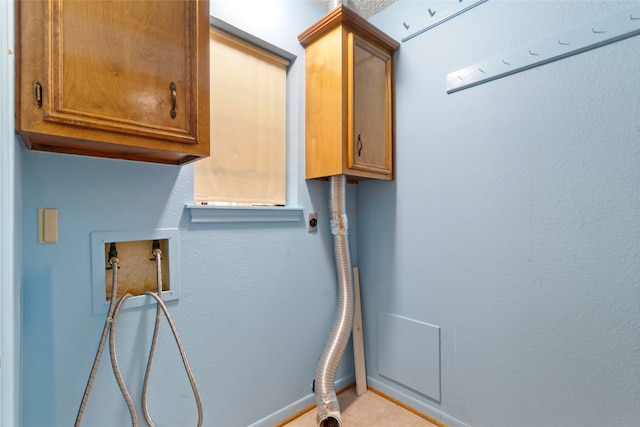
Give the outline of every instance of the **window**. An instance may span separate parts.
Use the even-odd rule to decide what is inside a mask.
[[[195,162],[194,201],[199,204],[218,205],[284,205],[286,200],[286,82],[287,68],[292,57],[273,53],[277,48],[265,49],[266,43],[253,43],[242,37],[223,30],[231,27],[223,23],[210,28],[211,116],[211,157]]]

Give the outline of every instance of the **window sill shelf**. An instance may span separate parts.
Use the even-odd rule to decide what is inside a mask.
[[[191,223],[231,223],[262,222],[293,222],[302,221],[304,207],[256,206],[222,206],[200,205],[185,205],[191,214]]]

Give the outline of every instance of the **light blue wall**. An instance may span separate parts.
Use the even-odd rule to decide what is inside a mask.
[[[372,385],[453,425],[492,426],[630,426],[639,421],[640,287],[640,168],[640,86],[636,80],[638,37],[451,95],[445,95],[447,73],[630,6],[625,2],[506,2],[494,0],[401,46],[396,68],[397,182],[364,182],[350,191],[350,223],[358,215],[352,240],[361,274],[368,376]],[[17,150],[17,169],[22,172],[24,234],[24,324],[23,409],[24,427],[73,424],[104,319],[91,314],[89,234],[94,231],[179,227],[182,298],[171,306],[204,400],[206,425],[270,425],[310,402],[309,385],[334,317],[335,285],[330,232],[321,222],[320,234],[308,234],[303,226],[241,225],[212,226],[191,224],[183,205],[192,201],[192,165],[181,168]],[[303,54],[295,36],[325,13],[311,2],[279,1],[262,10],[247,2],[212,2],[213,15],[298,55],[290,76],[292,91],[288,188],[306,212],[327,212],[327,183],[303,181]],[[379,310],[441,327],[441,398],[437,402],[377,374],[377,323]],[[193,425],[195,409],[172,342],[166,333],[161,340],[151,392],[152,410],[166,425]],[[119,360],[134,396],[138,396],[152,324],[151,310],[132,310],[121,317],[118,336]],[[85,425],[128,425],[128,415],[105,358],[85,417]],[[401,1],[371,20],[397,39],[405,16],[423,12],[425,2]],[[37,245],[36,211],[40,206],[60,209],[60,242],[55,245]],[[353,370],[350,349],[338,377],[350,381]]]
[[[638,4],[614,2],[514,2],[492,1],[401,45],[396,68],[397,182],[388,184],[364,183],[358,189],[360,267],[363,289],[365,343],[370,383],[454,425],[539,427],[546,426],[631,426],[640,423],[640,304],[640,83],[637,78],[640,36],[451,95],[446,94],[446,74]],[[437,402],[377,373],[379,310],[441,326],[441,398]],[[426,2],[402,1],[372,18],[380,28],[399,39],[404,21],[428,10]],[[436,11],[446,3],[429,3]]]
[[[335,315],[336,283],[327,207],[327,182],[304,182],[303,143],[303,51],[295,37],[326,13],[313,2],[291,1],[269,2],[269,7],[258,13],[259,2],[211,2],[211,14],[299,56],[290,70],[289,185],[291,201],[320,216],[320,233],[308,233],[303,222],[287,225],[257,224],[191,225],[185,205],[193,202],[193,166],[177,167],[26,151],[22,162],[24,186],[24,324],[23,415],[25,427],[67,426],[73,424],[102,330],[104,315],[92,315],[90,252],[90,233],[95,231],[146,230],[157,228],[180,228],[181,299],[169,305],[182,337],[203,400],[206,426],[272,425],[312,402],[311,382]],[[195,425],[196,409],[175,345],[166,328],[160,341],[150,389],[151,412],[162,425]],[[134,398],[138,403],[155,308],[124,311],[118,322],[118,355],[121,369]],[[86,426],[126,426],[131,422],[105,353],[83,421]],[[37,209],[44,207],[59,209],[59,243],[41,246],[37,240]],[[343,384],[353,380],[353,355],[349,348],[337,377]],[[355,189],[349,189],[350,214],[355,217]]]

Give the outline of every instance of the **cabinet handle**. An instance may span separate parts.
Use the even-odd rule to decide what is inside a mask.
[[[361,139],[361,135],[359,133],[357,141],[357,151],[358,157],[360,157],[362,152],[363,144]]]
[[[39,108],[41,108],[43,104],[42,99],[42,86],[40,82],[36,80],[36,81],[33,82],[33,88],[34,104]]]
[[[170,113],[171,118],[174,119],[176,118],[176,109],[177,99],[176,86],[174,82],[171,82],[169,86],[171,92],[172,102],[172,107]]]

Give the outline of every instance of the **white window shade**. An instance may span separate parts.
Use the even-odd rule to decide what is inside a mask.
[[[286,200],[286,72],[289,61],[215,28],[210,28],[211,69],[211,156],[195,163],[195,203],[221,204],[284,205]]]

